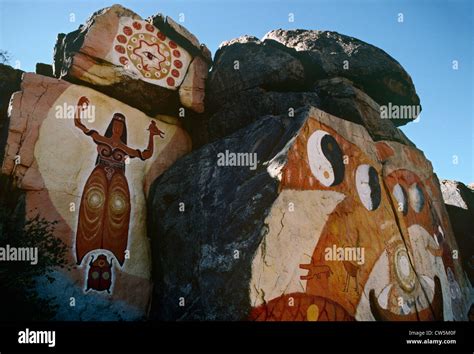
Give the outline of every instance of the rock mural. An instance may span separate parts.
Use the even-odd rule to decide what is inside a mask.
[[[135,13],[117,4],[94,13],[89,20],[77,30],[68,34],[59,34],[55,49],[54,76],[90,86],[141,110],[152,117],[159,113],[177,116],[181,106],[201,113],[204,109],[204,84],[210,62],[210,54],[207,48],[185,29],[168,17],[156,16],[144,21]]]
[[[150,251],[146,232],[145,201],[148,190],[153,180],[181,156],[190,151],[191,143],[187,134],[182,128],[149,117],[135,109],[89,88],[72,84],[65,81],[29,73],[23,75],[21,90],[12,96],[9,132],[2,172],[13,177],[20,188],[26,191],[26,212],[28,219],[38,215],[57,222],[55,234],[71,247],[70,261],[78,267],[69,273],[59,274],[67,286],[67,292],[79,299],[91,290],[110,293],[109,301],[122,301],[144,315],[150,300]]]
[[[302,30],[274,30],[260,39],[247,35],[222,43],[214,56],[191,32],[161,13],[145,19],[118,4],[95,12],[78,30],[57,36],[53,65],[38,64],[36,74],[0,67],[6,86],[0,86],[1,103],[0,112],[2,175],[24,194],[24,205],[19,202],[15,209],[28,220],[39,216],[54,223],[54,236],[66,244],[69,267],[55,270],[51,284],[46,277],[36,279],[40,296],[55,296],[57,320],[139,320],[354,321],[465,321],[472,305],[472,234],[470,226],[472,199],[466,188],[444,181],[440,184],[429,160],[398,127],[416,119],[422,107],[410,76],[395,59],[372,45],[335,32]],[[409,116],[383,116],[388,107],[406,106]]]
[[[468,309],[467,299],[469,290],[458,260],[453,258],[452,251],[457,248],[431,165],[417,148],[390,141],[374,142],[363,127],[312,108],[291,119],[285,116],[267,118],[180,160],[157,180],[151,207],[156,232],[162,236],[155,240],[152,253],[160,255],[154,261],[161,278],[157,313],[169,313],[170,318],[207,319],[308,320],[465,320]],[[253,151],[260,162],[255,170],[230,166],[219,167],[217,153],[224,151]],[[188,164],[201,174],[179,184],[183,169]],[[186,266],[175,263],[168,255],[177,253],[190,261]],[[200,246],[195,250],[178,248],[192,239]],[[182,309],[178,305],[178,297],[189,298],[192,304]],[[239,188],[231,190],[225,181],[239,181]],[[183,213],[179,213],[179,202],[188,207]],[[261,129],[268,131],[264,139],[260,135]],[[221,221],[219,227],[214,226],[215,217]],[[242,140],[250,145],[242,147]]]

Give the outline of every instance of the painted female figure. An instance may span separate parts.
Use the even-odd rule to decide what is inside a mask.
[[[149,132],[149,140],[147,148],[142,151],[127,146],[127,132],[124,114],[115,113],[104,135],[100,135],[97,131],[88,129],[80,120],[81,110],[85,110],[90,103],[87,97],[83,96],[78,100],[75,117],[75,126],[92,138],[97,147],[98,154],[95,167],[88,178],[82,193],[76,237],[76,248],[77,264],[81,264],[83,257],[92,250],[103,249],[111,251],[122,267],[125,259],[125,251],[127,246],[131,206],[129,186],[125,174],[125,158],[139,158],[144,161],[153,156],[154,146],[153,136],[159,135],[163,139],[164,133],[157,128],[155,121],[151,122],[148,128]]]

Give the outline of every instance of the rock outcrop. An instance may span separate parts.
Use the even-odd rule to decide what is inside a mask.
[[[364,126],[374,140],[391,140],[410,145],[412,144],[396,126],[405,124],[412,119],[395,119],[390,108],[395,107],[401,112],[418,114],[421,107],[411,78],[395,60],[379,49],[356,39],[331,32],[309,31],[273,31],[265,35],[262,41],[250,36],[244,36],[221,44],[215,56],[207,87],[207,105],[209,141],[213,141],[230,134],[244,127],[260,117],[270,114],[277,115],[286,113],[291,117],[296,109],[308,105],[320,108],[327,112]]]
[[[70,247],[71,251],[67,256],[69,261],[78,265],[71,271],[58,271],[55,276],[59,280],[51,287],[43,286],[42,293],[54,295],[61,294],[86,299],[80,311],[64,311],[68,301],[58,299],[61,314],[68,317],[58,319],[102,320],[103,311],[117,311],[124,312],[114,319],[135,319],[145,316],[150,300],[151,286],[150,282],[151,262],[145,222],[145,201],[150,184],[178,158],[190,151],[191,145],[188,135],[180,127],[152,119],[139,111],[89,88],[72,84],[65,81],[28,73],[23,78],[20,91],[15,93],[11,100],[9,132],[2,169],[2,173],[11,177],[20,189],[26,192],[25,213],[27,218],[31,219],[38,215],[47,220],[56,222],[54,234]],[[107,260],[113,256],[116,261],[109,264],[112,277],[108,290],[112,295],[102,301],[103,310],[94,312],[95,296],[87,297],[89,289],[85,286],[90,280],[89,262],[103,254],[107,254]],[[107,209],[108,217],[113,219],[114,234],[122,227],[128,230],[122,245],[113,242],[107,247],[93,225],[86,221],[99,218],[105,223],[97,213],[103,204],[110,205],[112,209]],[[108,139],[112,139],[117,112],[123,117],[122,139],[119,146],[109,150]],[[75,118],[80,97],[86,97],[89,103],[80,113],[81,126]],[[126,208],[131,209],[128,221],[122,221],[121,212]],[[127,160],[122,160],[119,155],[127,152],[131,157]],[[153,145],[155,128],[159,137]],[[145,151],[133,157],[132,151]],[[122,172],[122,182],[113,182],[118,178]],[[112,152],[113,161],[107,158]],[[80,238],[83,230],[85,239]]]
[[[329,31],[297,30],[284,30],[278,29],[265,34],[264,41],[275,41],[297,51],[297,56],[304,65],[307,79],[311,81],[335,77],[344,77],[352,81],[358,87],[376,101],[379,105],[383,105],[418,106],[420,102],[412,81],[408,74],[398,62],[382,50],[358,39]],[[411,119],[393,119],[396,126],[407,124]]]
[[[179,117],[179,108],[184,107],[199,112],[203,112],[204,84],[210,62],[210,54],[206,47],[202,45],[184,28],[167,17],[155,16],[145,21],[135,13],[118,5],[113,6],[94,13],[89,20],[76,31],[66,34],[60,34],[56,44],[54,58],[54,74],[58,78],[90,86],[110,96],[141,110],[152,117],[159,113]]]
[[[474,190],[469,186],[467,186],[460,182],[447,180],[442,180],[440,185],[444,201],[459,248],[460,258],[462,259],[463,269],[467,274],[471,283],[474,284]]]
[[[118,4],[98,11],[76,31],[58,36],[52,66],[38,63],[35,75],[0,65],[0,117],[1,187],[13,185],[24,195],[14,206],[27,220],[38,216],[54,223],[54,235],[67,245],[67,261],[74,266],[56,271],[37,280],[38,295],[56,298],[58,320],[134,320],[148,318],[158,320],[357,321],[466,320],[473,301],[468,277],[472,278],[472,191],[458,184],[439,182],[431,164],[398,127],[413,120],[419,114],[420,104],[412,79],[396,60],[380,49],[359,40],[333,32],[301,30],[275,30],[260,39],[248,35],[221,44],[212,62],[210,52],[193,34],[172,19],[160,14],[144,19]]]
[[[364,127],[328,114],[315,108],[299,109],[293,118],[267,116],[227,137],[205,146],[180,160],[156,180],[152,188],[149,207],[155,280],[153,316],[160,319],[239,320],[463,320],[467,318],[469,289],[458,259],[452,258],[452,250],[457,248],[432,167],[421,152],[414,147],[391,141],[373,141]]]
[[[0,163],[2,163],[4,154],[4,150],[8,133],[9,119],[8,114],[8,110],[10,98],[13,92],[20,90],[21,78],[23,71],[16,69],[14,69],[4,64],[0,64]]]

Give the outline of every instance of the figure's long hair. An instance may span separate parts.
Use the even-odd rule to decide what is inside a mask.
[[[104,136],[109,138],[112,137],[113,133],[113,125],[115,121],[119,121],[123,123],[123,128],[122,133],[120,139],[122,143],[126,145],[127,143],[127,130],[125,117],[123,114],[119,113],[114,113],[114,114],[108,126],[104,135]],[[96,166],[99,162],[99,155],[98,153],[96,161]]]

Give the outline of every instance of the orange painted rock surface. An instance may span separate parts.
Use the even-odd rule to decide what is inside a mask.
[[[230,136],[194,152],[164,173],[151,189],[152,225],[158,236],[152,243],[155,268],[161,271],[155,280],[160,290],[156,316],[165,318],[279,320],[315,321],[354,320],[465,320],[471,303],[468,283],[456,253],[458,249],[431,164],[417,148],[392,141],[374,141],[363,126],[333,116],[315,108],[298,110],[292,119],[285,116],[263,118]],[[176,223],[178,215],[174,205],[178,200],[186,205],[185,218]],[[178,297],[178,293],[193,305],[180,308],[172,302]],[[195,176],[182,180],[183,170],[187,167],[197,172]],[[173,260],[177,258],[191,260],[184,269]],[[191,242],[198,245],[198,250],[176,247]],[[191,191],[203,201],[196,207]],[[181,180],[179,189],[172,187]]]
[[[50,286],[44,284],[42,292],[55,295],[60,306],[58,317],[64,319],[127,319],[140,318],[146,314],[149,305],[151,289],[150,280],[151,263],[149,242],[146,232],[146,200],[150,184],[178,158],[190,151],[191,145],[188,135],[180,127],[150,118],[138,110],[89,88],[71,84],[65,81],[28,73],[23,78],[21,90],[12,96],[9,131],[2,169],[2,173],[11,176],[20,189],[26,191],[26,217],[31,218],[37,215],[51,221],[57,221],[54,234],[69,246],[68,261],[76,266],[70,271],[57,271],[58,280]],[[72,295],[80,305],[78,310],[63,310]]]

